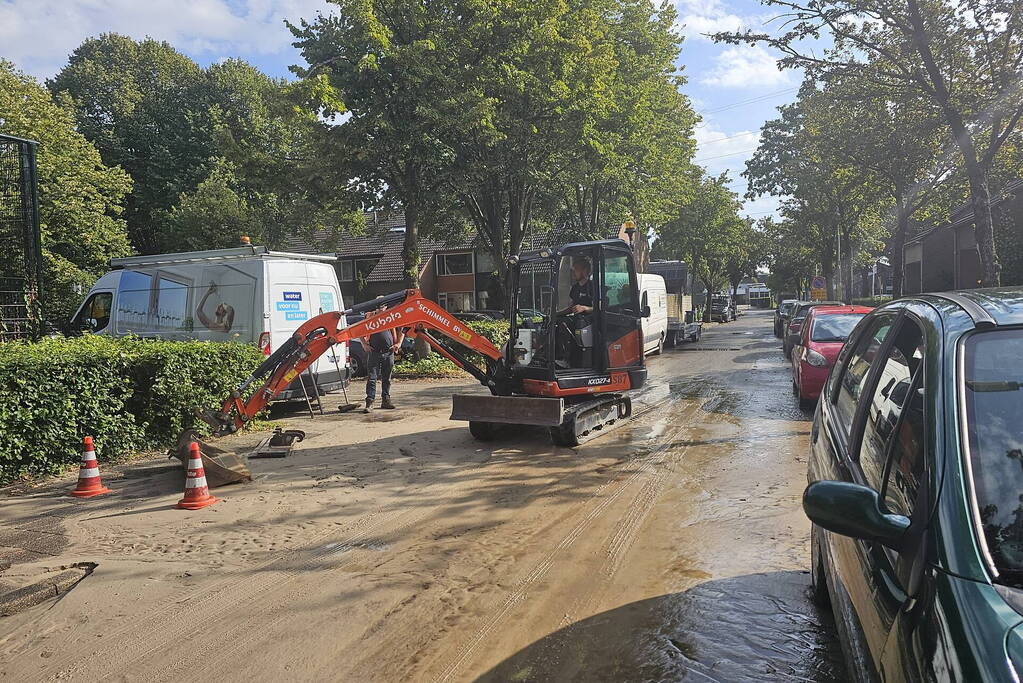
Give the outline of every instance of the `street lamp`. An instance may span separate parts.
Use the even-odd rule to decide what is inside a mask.
[[[628,216],[621,226],[627,235],[629,240],[630,248],[633,246],[634,240],[634,236],[636,232],[636,224],[631,216]]]

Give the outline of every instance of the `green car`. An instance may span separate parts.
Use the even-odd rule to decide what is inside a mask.
[[[1023,668],[1023,288],[917,295],[890,303],[865,316],[848,339],[826,383],[811,433],[811,452],[803,508],[811,522],[811,569],[814,598],[831,604],[851,675],[860,680],[1019,681]]]

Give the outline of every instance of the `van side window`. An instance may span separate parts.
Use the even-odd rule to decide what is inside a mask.
[[[922,411],[911,409],[921,403],[919,393],[911,390],[914,375],[922,365],[921,332],[915,324],[907,320],[901,326],[887,356],[878,360],[881,369],[875,389],[866,398],[864,432],[859,455],[860,466],[868,485],[880,492],[885,490],[886,468],[892,467],[887,461],[891,450],[891,457],[898,460],[895,470],[900,473],[900,487],[887,487],[893,496],[890,503],[898,508],[890,511],[908,515],[907,509],[911,501],[900,500],[910,486],[915,496],[918,462],[922,453],[921,443],[922,431]],[[914,413],[921,419],[913,419]]]
[[[853,421],[858,400],[869,369],[880,348],[888,334],[894,321],[894,314],[879,316],[862,337],[858,340],[854,349],[848,356],[848,360],[838,380],[835,408],[843,428],[847,433]]]
[[[79,314],[72,322],[71,327],[75,330],[86,330],[99,333],[109,325],[113,296],[111,292],[97,292],[90,297],[82,308]],[[95,320],[95,325],[88,323],[89,320]]]
[[[151,275],[134,271],[126,270],[122,273],[119,287],[118,306],[116,313],[116,325],[118,333],[135,332],[142,332],[148,330],[152,279]]]

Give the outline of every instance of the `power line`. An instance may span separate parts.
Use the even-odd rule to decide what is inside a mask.
[[[710,144],[742,137],[753,135],[758,135],[760,131],[747,131],[749,132],[740,133],[730,136],[707,141],[698,144],[702,145]]]
[[[798,90],[800,86],[796,86],[748,99],[735,102],[701,112],[703,115],[716,113],[752,104],[756,104],[780,95],[790,93]],[[697,127],[703,127],[707,125],[706,122],[697,125]]]
[[[755,151],[759,148],[750,148],[748,149],[742,150],[730,153],[714,156],[695,159],[694,158],[693,163],[697,163],[726,157],[739,155],[744,154]]]

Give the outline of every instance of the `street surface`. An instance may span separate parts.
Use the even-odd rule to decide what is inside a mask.
[[[104,471],[114,495],[80,502],[60,495],[71,479],[0,500],[0,546],[26,548],[13,571],[95,561],[95,571],[64,596],[0,621],[0,680],[334,680],[357,681],[566,680],[843,681],[840,650],[824,615],[807,602],[809,524],[800,509],[811,415],[798,407],[768,312],[750,312],[734,323],[706,325],[703,340],[650,359],[650,382],[634,399],[636,417],[626,426],[573,450],[553,447],[544,431],[522,430],[490,445],[473,441],[464,424],[447,421],[452,391],[481,390],[466,381],[397,383],[394,393],[401,410],[288,419],[309,436],[287,460],[251,460],[254,483],[215,489],[221,503],[195,513],[170,509],[181,494],[181,465],[156,459]]]

